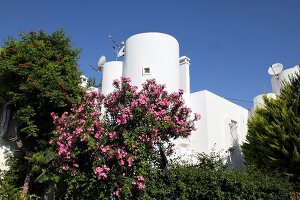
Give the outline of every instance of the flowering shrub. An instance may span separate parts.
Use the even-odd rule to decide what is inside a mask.
[[[67,174],[69,179],[75,178],[82,175],[86,176],[90,176],[99,187],[105,188],[104,196],[110,195],[112,198],[127,197],[138,194],[141,190],[145,188],[144,177],[146,168],[158,161],[158,150],[157,145],[162,145],[166,148],[166,152],[172,152],[172,144],[171,139],[175,139],[179,137],[187,137],[194,129],[194,121],[199,120],[201,116],[197,114],[191,116],[192,111],[184,106],[183,91],[176,92],[169,94],[165,91],[165,86],[156,84],[154,79],[146,81],[139,92],[135,86],[131,86],[129,78],[122,78],[121,81],[115,80],[113,83],[115,91],[106,96],[99,93],[93,92],[86,94],[82,101],[72,107],[71,113],[65,113],[60,117],[52,113],[53,118],[56,126],[55,137],[50,141],[58,151],[58,158],[57,162],[61,172]],[[76,184],[76,187],[72,186],[75,191],[82,186]]]

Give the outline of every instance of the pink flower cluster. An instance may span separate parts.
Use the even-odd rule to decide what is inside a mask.
[[[132,181],[132,185],[134,185],[140,190],[144,189],[145,187],[144,181],[144,177],[142,176],[137,176],[136,179],[138,180]]]
[[[95,172],[96,175],[98,179],[106,179],[107,177],[107,175],[110,170],[110,168],[109,168],[105,165],[102,167],[96,167]]]
[[[194,129],[194,122],[200,119],[200,115],[195,114],[193,119],[191,116],[192,110],[184,106],[183,91],[168,94],[165,90],[165,86],[156,84],[154,79],[148,80],[143,84],[142,89],[138,91],[137,87],[130,85],[130,79],[122,77],[121,81],[115,80],[113,83],[115,91],[106,96],[95,92],[87,93],[82,101],[72,106],[71,113],[65,113],[60,117],[52,113],[53,120],[56,126],[55,135],[51,140],[51,144],[57,148],[59,166],[64,173],[69,173],[72,175],[79,173],[86,173],[86,171],[94,171],[93,175],[99,181],[110,181],[110,173],[116,173],[120,178],[111,190],[115,196],[120,196],[125,177],[131,177],[133,187],[140,190],[145,188],[143,176],[137,176],[146,162],[148,162],[152,154],[157,153],[156,145],[161,144],[167,144],[166,152],[171,154],[173,150],[173,146],[170,141],[179,137],[187,137]],[[92,168],[87,170],[85,166],[89,166]]]

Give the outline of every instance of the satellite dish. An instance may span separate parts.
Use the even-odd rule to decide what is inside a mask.
[[[105,56],[101,56],[99,59],[98,64],[98,70],[101,71],[102,71],[103,67],[103,66],[106,62],[106,57]]]
[[[276,63],[272,65],[271,65],[268,70],[268,73],[273,76],[275,76],[273,75],[277,76],[281,73],[283,69],[283,65],[280,63]]]

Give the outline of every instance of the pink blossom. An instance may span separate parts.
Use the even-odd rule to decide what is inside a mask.
[[[99,139],[101,137],[101,133],[98,132],[93,136],[97,139]]]
[[[201,119],[201,115],[197,113],[195,113],[195,120],[197,121]]]
[[[131,82],[131,79],[127,77],[122,77],[121,79],[123,83],[127,83]]]
[[[119,80],[115,79],[114,81],[113,79],[113,85],[117,87],[119,87]]]
[[[128,167],[131,167],[134,160],[132,157],[128,157],[127,161],[128,163]]]
[[[116,197],[120,197],[121,191],[122,193],[122,188],[118,188],[114,193],[113,191],[113,195],[118,196]]]
[[[63,171],[64,169],[65,171],[69,169],[69,166],[67,165],[63,165],[62,169],[63,167]]]
[[[145,186],[143,183],[139,182],[138,184],[137,182],[138,189],[142,190],[143,188],[144,190]]]
[[[73,163],[73,166],[78,168],[80,166],[76,163]]]
[[[116,132],[108,132],[107,135],[112,139],[116,139],[117,137],[117,136]]]
[[[164,116],[163,120],[166,121],[170,121],[170,117],[168,116]]]
[[[118,159],[120,159],[124,158],[127,154],[124,150],[120,149],[117,149]]]
[[[119,160],[119,165],[122,166],[125,164],[124,160],[120,159],[122,160]]]
[[[110,168],[109,168],[105,165],[102,167],[98,167],[95,169],[95,173],[96,173],[98,179],[105,179],[107,178],[107,174],[110,170]]]

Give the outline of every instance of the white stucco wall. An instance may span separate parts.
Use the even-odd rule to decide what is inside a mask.
[[[262,107],[264,104],[264,102],[263,97],[266,96],[269,98],[276,98],[276,93],[265,93],[267,94],[256,95],[258,96],[254,97],[253,101],[254,105],[254,108],[258,107]]]
[[[231,123],[231,119],[237,123],[238,143],[241,144],[245,139],[247,132],[247,128],[248,110],[237,105],[229,101],[206,90],[194,93],[192,93],[190,99],[192,111],[195,112],[200,113],[202,117],[200,121],[196,123],[197,130],[191,135],[192,149],[196,152],[204,152],[209,153],[214,146],[217,151],[223,150],[225,151],[232,147],[232,141],[230,129],[229,124]]]
[[[175,38],[167,34],[159,33],[151,32],[153,33],[143,33],[132,36],[126,40],[125,45],[125,52],[123,74],[124,77],[128,77],[132,79],[132,84],[137,86],[140,88],[143,83],[148,79],[155,78],[159,84],[165,84],[169,92],[178,91],[179,87],[179,44]],[[144,73],[145,68],[150,68],[150,73]]]
[[[102,81],[102,88],[101,92],[105,95],[109,94],[111,92],[115,89],[113,85],[112,86],[113,80],[118,79],[119,81],[122,76],[123,66],[123,62],[121,61],[112,61],[104,64],[103,68]]]
[[[16,148],[14,144],[10,140],[10,138],[12,138],[16,137],[17,129],[17,125],[16,127],[17,121],[14,119],[10,118],[8,126],[8,128],[3,136],[4,137],[0,137],[0,170],[7,170],[9,166],[5,165],[6,159],[7,161],[6,157],[9,156],[13,155],[13,150]]]
[[[190,104],[190,61],[189,63],[190,59],[188,57],[184,56],[181,56],[179,60],[179,73],[180,83],[179,88],[184,90],[183,99],[184,97],[185,103],[188,107]]]
[[[277,76],[272,76],[271,80],[272,90],[273,93],[280,93],[280,91],[282,87],[282,82],[285,81],[289,82],[289,76],[291,76],[295,74],[297,72],[299,72],[299,67],[297,64],[297,66],[284,70]]]
[[[12,153],[11,149],[11,145],[3,138],[0,138],[0,170],[7,170],[9,166],[5,165],[6,161],[6,155],[8,155]]]

